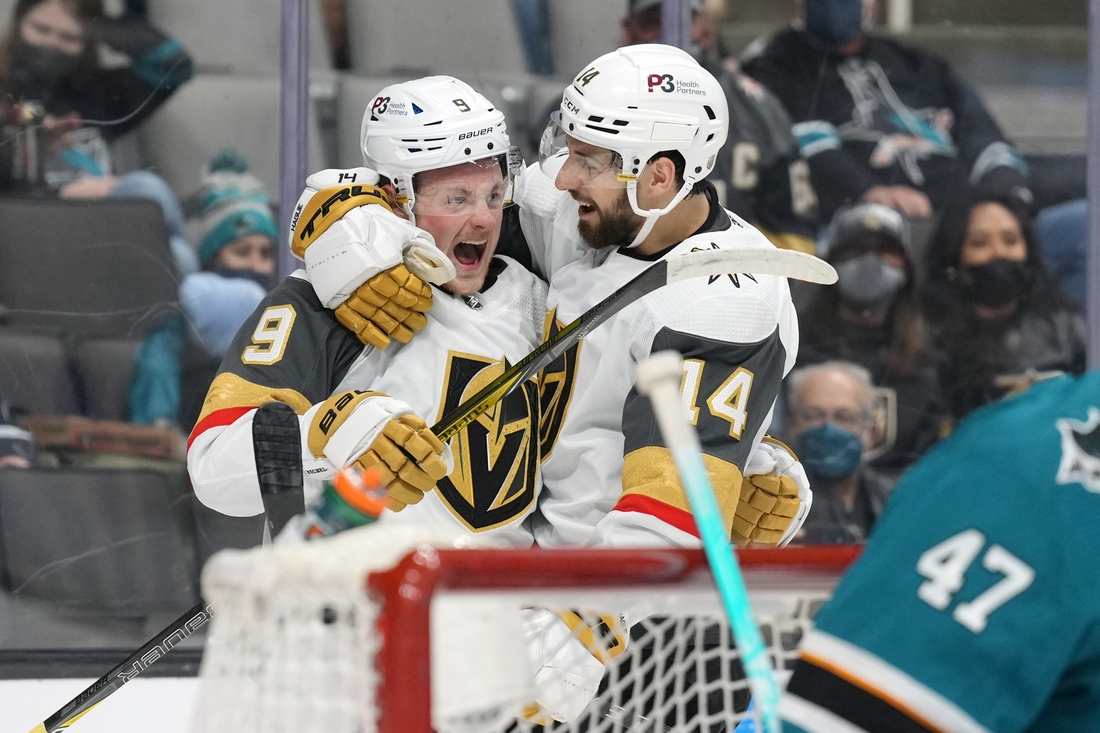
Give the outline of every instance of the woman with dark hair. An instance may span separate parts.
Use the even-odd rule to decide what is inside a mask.
[[[192,75],[192,62],[180,43],[148,25],[144,20],[131,17],[111,18],[104,16],[102,0],[18,0],[14,7],[10,26],[0,40],[0,90],[13,113],[12,124],[44,124],[52,143],[62,148],[62,161],[70,171],[66,181],[65,167],[45,171],[49,183],[54,189],[74,180],[82,173],[97,177],[111,174],[104,144],[139,126],[168,96]],[[100,62],[101,45],[122,56],[106,69]]]
[[[183,218],[177,198],[165,182],[154,174],[138,171],[117,178],[113,173],[110,142],[137,127],[192,75],[192,61],[177,40],[169,38],[137,17],[106,18],[102,0],[17,0],[10,25],[0,40],[0,125],[4,126],[0,148],[0,188],[69,198],[146,197],[161,204],[171,236],[172,253],[183,276],[198,269],[197,259],[183,237]],[[101,50],[114,56],[109,69],[100,62]]]
[[[899,473],[913,463],[938,439],[945,414],[939,378],[940,357],[933,346],[930,328],[922,313],[915,291],[915,269],[910,253],[908,225],[900,213],[873,202],[839,210],[818,253],[837,268],[839,279],[835,287],[820,288],[800,315],[803,337],[797,360],[798,367],[834,360],[852,361],[868,370],[873,380],[875,401],[871,446],[867,458],[876,469]]]
[[[930,254],[927,308],[950,359],[945,376],[949,406],[956,420],[996,398],[1027,385],[1046,372],[1059,371],[1079,373],[1085,369],[1085,321],[1075,304],[1062,293],[1042,262],[1035,241],[1033,223],[1026,205],[1013,198],[979,190],[960,206],[948,211]]]

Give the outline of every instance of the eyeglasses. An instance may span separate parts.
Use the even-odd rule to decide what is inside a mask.
[[[794,417],[808,428],[818,427],[827,423],[831,423],[837,426],[858,434],[866,428],[869,422],[869,416],[866,412],[841,409],[829,412],[817,407],[802,407],[793,412]]]

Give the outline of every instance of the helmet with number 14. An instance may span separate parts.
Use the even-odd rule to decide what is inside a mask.
[[[553,114],[541,140],[540,161],[543,171],[557,180],[559,188],[569,188],[581,205],[581,234],[594,246],[613,244],[633,247],[645,240],[659,217],[668,213],[693,192],[714,167],[716,156],[727,137],[728,109],[725,95],[718,81],[689,54],[672,46],[646,44],[621,48],[594,60],[565,90],[559,110]],[[658,157],[670,157],[677,166],[679,188],[668,202],[639,201],[638,183],[648,164]],[[595,189],[622,189],[624,198],[612,206],[598,203]],[[617,230],[609,240],[597,233],[614,225]],[[573,189],[589,190],[588,202]]]

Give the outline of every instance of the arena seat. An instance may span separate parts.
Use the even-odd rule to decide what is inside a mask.
[[[1021,86],[1017,87],[979,87],[978,92],[1005,134],[1024,155],[1079,155],[1085,153],[1087,141],[1087,98],[1084,90]]]
[[[172,473],[146,469],[0,469],[0,534],[12,596],[48,599],[66,608],[108,612],[117,616],[137,616],[183,610],[197,601],[198,595],[190,489],[183,467]]]
[[[620,22],[627,9],[627,0],[593,2],[589,0],[554,0],[549,4],[552,33],[551,42],[555,72],[564,82],[576,76],[582,69],[582,65],[620,46],[621,40]]]
[[[352,68],[357,74],[378,76],[408,74],[410,78],[437,72],[459,76],[476,71],[521,72],[527,68],[510,0],[483,0],[477,3],[443,2],[436,0],[407,0],[401,4],[381,0],[358,0],[347,4],[349,48]],[[457,43],[441,43],[445,38],[462,39]],[[410,18],[416,18],[416,23],[406,22]]]
[[[16,413],[24,412],[40,415],[61,415],[76,414],[78,410],[73,383],[63,343],[55,336],[24,332],[11,328],[0,328],[0,398],[7,402]]]
[[[273,202],[277,201],[279,189],[280,128],[280,80],[278,76],[249,76],[200,74],[185,85],[147,121],[140,131],[146,156],[181,197],[189,195],[199,188],[203,168],[212,156],[224,148],[234,147],[247,157],[252,171],[264,184]],[[311,105],[309,123],[308,170],[325,168],[316,114]]]
[[[0,199],[0,298],[6,325],[29,329],[51,329],[84,338],[96,336],[117,338],[138,337],[178,304],[178,278],[168,245],[168,235],[161,209],[155,202],[136,199],[112,199],[77,201]]]
[[[192,56],[200,73],[278,75],[280,67],[281,17],[279,4],[266,0],[236,0],[232,3],[221,0],[152,0],[148,3],[150,22],[166,33],[178,39]],[[309,28],[310,68],[316,70],[328,70],[332,68],[331,54],[321,15],[319,0],[309,0]]]
[[[76,367],[79,375],[86,404],[85,414],[94,420],[129,421],[129,393],[136,369],[135,357],[142,342],[136,339],[91,339],[80,342],[76,349]]]

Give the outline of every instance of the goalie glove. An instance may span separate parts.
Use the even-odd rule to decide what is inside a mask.
[[[425,281],[442,284],[456,277],[453,264],[436,246],[431,235],[393,213],[393,206],[385,190],[377,186],[381,177],[366,167],[346,170],[330,169],[311,175],[297,204],[290,231],[291,251],[305,262],[307,274],[321,303],[334,310],[338,320],[363,342],[384,349],[392,337],[404,343],[427,324],[423,314],[431,308],[433,294]]]
[[[790,542],[805,520],[812,503],[812,494],[805,471],[791,450],[780,442],[766,436],[751,456],[742,481],[741,492],[733,524],[732,538],[737,547],[754,546],[783,546]]]
[[[534,672],[536,700],[524,708],[523,719],[538,724],[547,725],[554,721],[571,722],[576,720],[595,696],[605,671],[605,665],[625,652],[628,636],[627,626],[624,617],[583,614],[568,610],[527,609],[522,612],[523,633],[529,661]]]
[[[389,508],[396,512],[411,504],[418,503],[452,468],[449,448],[443,445],[406,403],[379,392],[346,391],[335,394],[324,402],[311,408],[304,417],[310,425],[307,440],[308,450],[317,458],[325,457],[338,468],[353,466],[361,470],[377,470],[379,483],[386,488]]]

